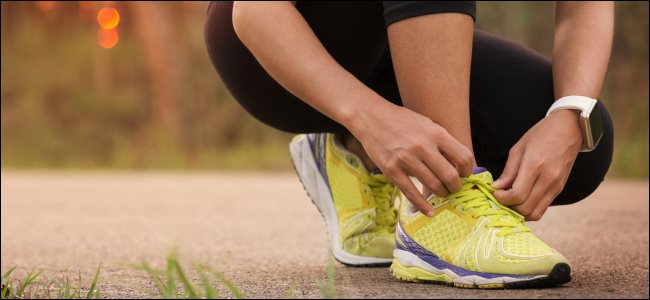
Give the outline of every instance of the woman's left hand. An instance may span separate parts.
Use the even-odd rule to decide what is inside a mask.
[[[539,221],[551,203],[563,189],[582,144],[581,130],[578,121],[578,112],[571,110],[560,110],[541,120],[534,126],[511,148],[505,168],[501,176],[492,186],[498,190],[493,193],[497,200],[502,204],[510,207],[524,216],[530,221]]]

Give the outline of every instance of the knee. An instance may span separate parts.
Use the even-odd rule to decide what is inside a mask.
[[[553,204],[556,205],[564,205],[573,204],[585,199],[596,191],[597,189],[604,180],[604,175],[592,176],[590,175],[588,180],[583,180],[578,184],[570,185],[568,182],[563,191],[556,199]]]

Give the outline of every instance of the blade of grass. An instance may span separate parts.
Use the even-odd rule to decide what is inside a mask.
[[[187,278],[185,274],[182,269],[181,265],[175,257],[170,257],[172,258],[168,260],[168,263],[171,263],[176,271],[178,278],[183,285],[186,298],[190,298],[195,299],[199,297],[196,293],[194,288]]]
[[[335,284],[334,271],[334,264],[332,254],[328,255],[327,276],[327,282],[320,281],[318,285],[321,291],[321,295],[326,299],[333,299],[337,298],[337,293]]]
[[[4,284],[4,280],[8,278],[16,268],[16,266],[13,267],[8,270],[8,271],[3,274],[1,280],[2,278],[2,280]]]
[[[68,295],[66,295],[65,299],[75,299],[75,293],[77,297],[77,299],[79,295],[80,296],[78,292],[79,290],[79,288],[77,287],[71,287],[70,292]]]
[[[205,298],[208,299],[219,299],[219,292],[211,282],[203,270],[199,267],[196,267],[197,271],[199,275],[201,281],[201,285],[202,285],[205,291]]]
[[[11,296],[11,286],[10,282],[11,278],[11,275],[9,275],[6,280],[7,280],[2,289],[2,295],[1,299],[6,299],[11,298],[8,296]]]
[[[67,290],[69,287],[67,284],[63,283],[61,285],[57,284],[59,286],[58,289],[59,289],[58,296],[57,298],[61,299],[65,299],[68,292]]]
[[[161,278],[160,279],[160,275],[165,273],[162,271],[156,270],[149,266],[146,262],[142,262],[141,264],[136,264],[128,265],[132,268],[136,269],[141,270],[147,273],[161,295],[165,295],[165,286]]]
[[[11,279],[11,275],[16,268],[16,266],[14,266],[2,275],[1,281],[2,289],[0,297],[2,299],[6,299],[10,297],[11,291],[10,285]]]
[[[70,288],[68,277],[67,279],[67,276],[63,284],[64,288],[64,291],[61,298],[64,299],[68,299],[69,297],[70,290],[71,286]]]
[[[44,271],[41,271],[35,274],[33,274],[34,270],[32,270],[27,276],[21,286],[16,293],[15,292],[16,297],[22,297],[23,294],[26,288],[33,284],[34,280]]]
[[[93,292],[95,289],[97,284],[98,278],[100,272],[101,264],[100,264],[97,269],[96,273],[92,281],[88,291],[85,297],[85,299],[91,299],[93,294]],[[97,293],[99,290],[100,289],[97,289]]]
[[[179,295],[176,286],[176,281],[175,277],[174,266],[172,262],[174,254],[170,254],[167,259],[167,264],[166,283],[164,297],[166,298],[170,298],[177,299]]]
[[[234,298],[239,299],[244,299],[244,297],[239,289],[230,281],[223,275],[215,270],[207,266],[203,265],[202,266],[203,268],[212,274],[221,282],[226,286],[232,294]]]

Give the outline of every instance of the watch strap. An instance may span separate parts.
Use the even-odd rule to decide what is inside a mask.
[[[546,116],[547,116],[556,111],[562,109],[577,109],[583,112],[587,111],[591,111],[596,104],[597,100],[587,97],[583,96],[565,96],[555,101],[551,106],[547,112]]]

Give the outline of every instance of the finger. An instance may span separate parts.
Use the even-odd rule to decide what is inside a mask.
[[[529,215],[527,219],[531,221],[536,221],[540,220],[545,213],[548,208],[557,197],[562,191],[565,185],[568,178],[568,173],[564,175],[556,175],[557,177],[551,176],[551,186],[540,200],[535,208]]]
[[[505,189],[511,187],[517,175],[519,169],[523,154],[518,150],[516,148],[512,148],[509,153],[507,161],[504,170],[501,175],[492,185],[495,189]]]
[[[449,193],[454,193],[460,190],[462,185],[459,173],[453,165],[439,153],[435,153],[426,157],[424,162],[429,169],[433,171],[438,180],[442,182]]]
[[[540,220],[556,197],[558,196],[562,189],[558,187],[550,189],[541,199],[531,213],[527,218],[527,220],[532,221],[538,221]]]
[[[443,154],[457,169],[459,176],[466,177],[470,176],[475,165],[475,161],[473,153],[466,147],[451,135],[447,134],[439,141],[439,149]]]
[[[393,182],[417,209],[424,214],[430,217],[434,216],[434,211],[431,205],[424,199],[411,180],[403,172],[399,172],[396,174],[391,174],[392,176],[389,175],[393,181]]]
[[[541,200],[544,195],[548,192],[551,183],[545,175],[540,175],[534,183],[530,193],[526,199],[520,204],[511,207],[516,211],[525,217],[528,218]]]
[[[423,198],[427,199],[435,192],[429,188],[425,185],[424,184],[422,194]]]
[[[512,188],[508,190],[497,190],[494,194],[501,204],[508,206],[517,205],[523,203],[528,197],[539,174],[539,168],[534,168],[525,160],[523,160],[512,186]]]
[[[424,186],[429,188],[434,192],[436,196],[446,196],[449,192],[446,187],[423,162],[419,161],[416,163],[410,164],[407,173],[416,177]]]

